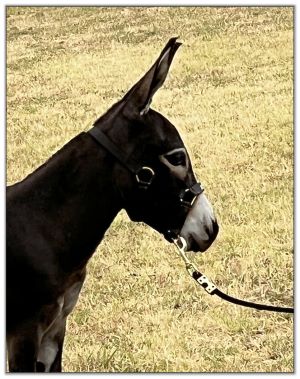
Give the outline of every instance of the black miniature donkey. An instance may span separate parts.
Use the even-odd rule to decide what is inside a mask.
[[[70,141],[44,164],[22,181],[7,188],[7,343],[9,370],[23,372],[59,372],[62,368],[62,355],[67,317],[75,305],[85,277],[87,263],[101,241],[105,232],[119,211],[124,208],[132,220],[144,222],[165,236],[168,241],[179,235],[185,239],[189,250],[205,251],[215,239],[218,232],[218,225],[210,204],[207,199],[200,184],[196,181],[187,151],[175,127],[162,115],[150,108],[152,97],[164,82],[173,58],[180,44],[176,38],[171,38],[156,61],[147,73],[130,89],[126,95],[95,122],[92,129],[85,133],[81,133]]]

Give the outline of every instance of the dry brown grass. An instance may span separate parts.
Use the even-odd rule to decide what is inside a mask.
[[[16,182],[31,172],[75,135],[91,126],[92,122],[123,94],[151,64],[164,44],[171,36],[179,35],[184,44],[175,58],[169,78],[154,100],[153,107],[162,112],[181,130],[193,156],[195,170],[216,210],[221,227],[218,239],[209,252],[195,259],[200,268],[224,290],[231,294],[254,301],[291,306],[293,295],[293,8],[61,8],[29,7],[24,8],[9,8],[7,12],[7,178],[9,183]],[[89,264],[89,274],[76,308],[69,319],[64,358],[65,371],[259,372],[293,372],[293,321],[291,316],[250,310],[228,304],[199,290],[186,274],[172,247],[147,226],[130,222],[122,211],[114,222]]]

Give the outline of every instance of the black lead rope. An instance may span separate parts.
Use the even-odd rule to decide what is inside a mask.
[[[200,272],[198,270],[194,264],[189,260],[185,253],[186,248],[186,244],[185,240],[181,237],[177,239],[173,239],[174,244],[175,244],[179,251],[180,256],[182,257],[185,263],[187,271],[193,279],[211,295],[216,295],[221,298],[227,301],[237,305],[253,308],[259,310],[288,313],[294,313],[294,309],[289,307],[280,307],[249,302],[244,300],[238,299],[224,293],[216,287],[216,285],[212,282],[204,275]]]
[[[187,270],[192,277],[211,295],[216,295],[225,300],[235,304],[260,310],[264,310],[277,312],[294,313],[293,308],[288,308],[265,305],[253,303],[238,299],[228,295],[219,290],[209,279],[199,272],[194,264],[189,260],[185,254],[186,242],[182,237],[175,239],[171,238],[178,249],[181,256],[185,262]],[[144,166],[142,167],[134,161],[126,159],[123,152],[97,127],[94,127],[87,132],[92,136],[94,140],[112,154],[119,162],[136,176],[136,179],[140,188],[147,189],[150,185],[156,173],[150,167]],[[185,189],[181,195],[180,193],[180,200],[184,206],[191,207],[193,202],[198,195],[203,192],[203,189],[199,183],[195,183],[192,187]]]
[[[227,301],[237,305],[253,308],[259,310],[263,310],[276,312],[293,313],[294,313],[294,309],[289,307],[280,307],[274,306],[255,303],[235,298],[223,292],[216,287],[211,291],[210,292],[206,291],[211,295],[216,295],[221,298]],[[196,270],[192,272],[192,276],[196,281],[199,285],[201,285],[205,290],[207,287],[207,283],[205,282],[201,283],[201,279],[205,276],[202,274],[197,270]]]

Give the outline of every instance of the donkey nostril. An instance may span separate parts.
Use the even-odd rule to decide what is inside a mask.
[[[210,236],[210,231],[208,226],[206,225],[205,224],[204,229],[205,233],[209,236]]]
[[[213,220],[212,220],[210,229],[207,225],[204,226],[204,230],[207,234],[209,236],[209,240],[214,240],[218,234],[219,228],[217,221]]]
[[[214,238],[216,237],[219,231],[219,226],[217,221],[213,221],[213,234]]]

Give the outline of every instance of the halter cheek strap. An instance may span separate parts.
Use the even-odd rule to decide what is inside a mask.
[[[121,165],[125,166],[125,167],[135,175],[138,171],[139,167],[138,166],[135,162],[128,162],[128,160],[124,155],[122,151],[98,128],[94,127],[94,128],[90,129],[87,133],[91,135],[96,142],[103,147],[115,157]]]
[[[135,175],[136,180],[140,189],[148,189],[152,182],[155,176],[154,170],[150,167],[146,166],[142,166],[133,160],[125,157],[123,152],[97,127],[94,127],[87,132],[97,143],[103,147],[117,159],[120,164],[126,168]],[[185,189],[179,194],[179,198],[182,205],[189,208],[192,206],[197,196],[204,191],[200,183],[194,183],[192,186]]]
[[[120,164],[126,168],[135,175],[139,187],[143,189],[147,189],[154,179],[155,173],[153,169],[149,167],[145,166],[142,167],[131,159],[130,161],[125,157],[123,152],[98,128],[94,127],[87,132],[93,137],[93,138],[97,143],[103,147],[117,159]]]

